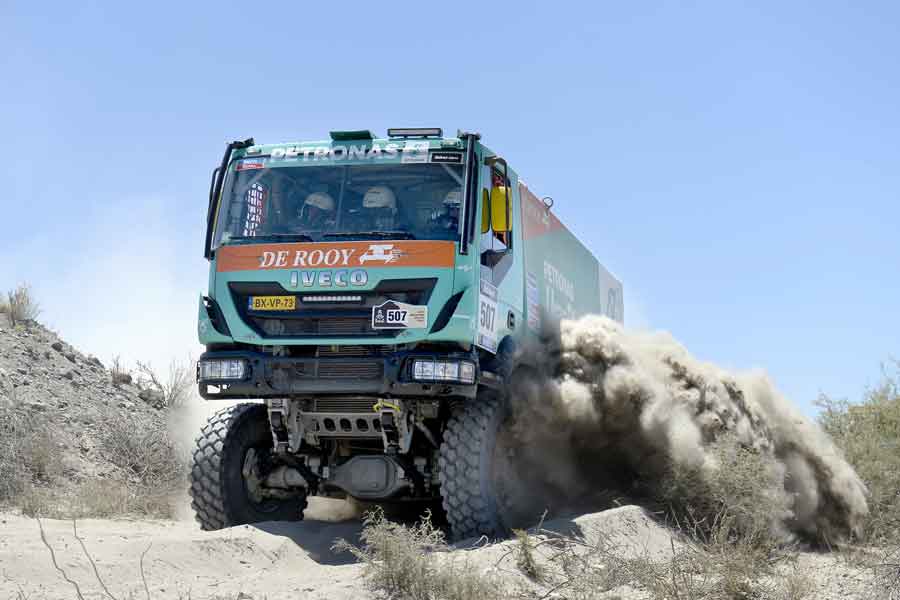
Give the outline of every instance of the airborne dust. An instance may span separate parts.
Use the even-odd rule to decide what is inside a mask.
[[[865,486],[828,437],[789,403],[762,372],[732,373],[696,359],[667,333],[632,333],[607,317],[591,316],[562,322],[550,345],[541,349],[545,372],[529,377],[517,377],[512,391],[513,422],[506,445],[515,447],[517,490],[510,494],[530,501],[515,508],[523,519],[535,519],[546,507],[552,513],[603,508],[618,501],[661,498],[671,506],[673,493],[687,496],[684,503],[740,504],[762,513],[771,532],[784,538],[836,540],[859,532],[867,511]]]

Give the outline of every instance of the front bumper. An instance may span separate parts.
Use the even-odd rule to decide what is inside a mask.
[[[448,352],[399,351],[375,357],[285,357],[250,351],[206,351],[199,360],[218,359],[244,359],[248,364],[243,380],[221,380],[199,381],[199,394],[206,399],[242,399],[281,398],[294,396],[367,395],[382,397],[440,397],[475,398],[481,373],[477,366],[477,358],[474,353]],[[475,383],[469,384],[454,382],[424,382],[412,380],[410,370],[414,358],[463,359],[476,363]]]

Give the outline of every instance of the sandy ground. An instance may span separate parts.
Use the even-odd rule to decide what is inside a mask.
[[[191,521],[79,520],[76,529],[108,590],[108,595],[74,533],[71,521],[43,520],[45,535],[64,574],[55,568],[35,520],[12,514],[0,514],[0,599],[78,599],[78,592],[66,577],[76,582],[84,599],[216,599],[229,600],[328,599],[373,598],[361,579],[362,569],[348,554],[335,554],[330,548],[337,537],[358,543],[361,525],[344,503],[313,498],[306,521],[298,523],[272,523],[238,527],[218,532],[203,532]],[[544,529],[564,534],[575,534],[589,542],[605,535],[623,554],[667,560],[672,547],[669,533],[638,507],[627,506],[603,512],[547,522]],[[870,574],[836,555],[801,553],[795,567],[814,576],[816,588],[810,599],[870,600],[879,596]],[[502,579],[510,592],[525,592],[528,587],[516,569],[512,541],[485,546],[470,540],[460,543],[449,558],[463,560],[473,568]],[[619,587],[609,596],[632,600],[648,598],[646,592]]]
[[[213,533],[203,532],[191,521],[81,520],[77,523],[78,536],[82,539],[111,595],[119,600],[134,597],[159,599],[178,598],[198,600],[209,598],[245,599],[318,598],[338,599],[367,597],[360,576],[361,569],[348,554],[336,555],[330,548],[336,537],[356,541],[361,528],[358,520],[332,522],[316,519],[327,515],[321,504],[311,507],[309,520],[298,523],[272,523],[238,527]],[[17,598],[20,592],[24,598],[78,598],[76,590],[54,567],[50,554],[42,542],[37,522],[33,519],[8,514],[0,516],[0,598]],[[68,577],[77,583],[85,599],[108,598],[73,532],[71,521],[42,520],[47,539],[55,553],[57,562]],[[143,567],[147,590],[141,575],[141,556],[144,552]]]

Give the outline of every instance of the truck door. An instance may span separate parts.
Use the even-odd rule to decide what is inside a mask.
[[[519,327],[522,315],[522,272],[521,243],[516,176],[501,158],[486,160],[481,172],[480,217],[480,295],[478,315],[479,332],[477,346],[492,352],[497,352],[498,346],[507,336],[514,335]]]

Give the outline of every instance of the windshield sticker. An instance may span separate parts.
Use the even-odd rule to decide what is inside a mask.
[[[406,145],[403,149],[401,162],[405,164],[424,163],[428,162],[428,155],[429,143],[426,141],[419,142],[415,141],[407,141]]]
[[[436,151],[431,153],[430,158],[430,162],[435,163],[439,163],[462,164],[463,160],[463,154],[459,152]]]
[[[241,161],[236,164],[236,170],[240,171],[256,169],[261,169],[265,167],[264,162],[255,158],[254,160],[245,160]]]
[[[274,244],[270,243],[229,245],[220,247],[216,252],[217,272],[269,270],[280,269],[314,269],[335,268],[424,267],[453,268],[455,257],[455,244],[450,241],[411,240],[388,243],[354,242],[288,243]]]
[[[265,219],[265,209],[268,192],[265,186],[257,182],[252,184],[246,193],[246,213],[242,230],[242,236],[249,237],[255,236]]]
[[[389,300],[372,308],[372,328],[377,329],[422,329],[427,327],[427,306],[413,305]]]
[[[381,262],[385,264],[395,262],[404,254],[400,248],[395,248],[395,244],[371,244],[367,252],[361,256],[359,260],[361,264],[371,261]]]

